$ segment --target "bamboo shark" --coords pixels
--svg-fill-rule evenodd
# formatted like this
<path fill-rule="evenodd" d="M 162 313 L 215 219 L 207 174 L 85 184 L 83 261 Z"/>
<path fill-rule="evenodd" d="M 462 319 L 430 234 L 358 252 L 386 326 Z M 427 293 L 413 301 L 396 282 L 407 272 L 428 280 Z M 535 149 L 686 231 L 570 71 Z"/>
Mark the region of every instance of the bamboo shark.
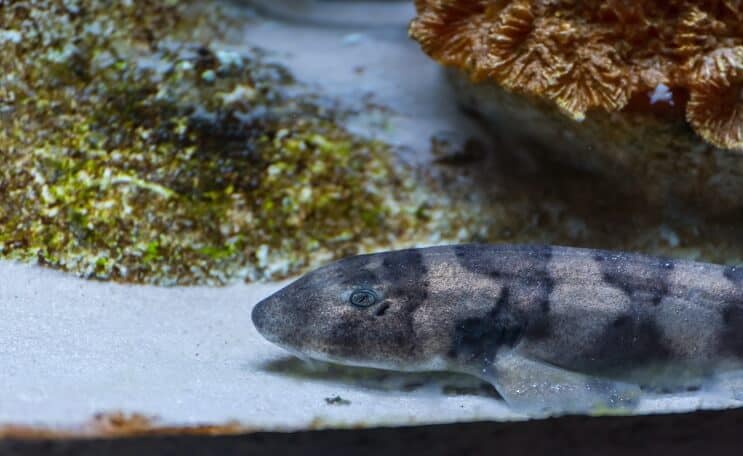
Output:
<path fill-rule="evenodd" d="M 647 389 L 662 390 L 697 387 L 725 372 L 743 371 L 743 268 L 609 251 L 551 246 L 521 245 L 474 245 L 470 244 L 402 250 L 350 257 L 312 271 L 256 305 L 251 314 L 255 326 L 266 339 L 302 357 L 344 364 L 408 371 L 441 370 L 468 373 L 489 381 L 512 408 L 523 411 L 589 412 L 597 407 L 631 407 Z"/>

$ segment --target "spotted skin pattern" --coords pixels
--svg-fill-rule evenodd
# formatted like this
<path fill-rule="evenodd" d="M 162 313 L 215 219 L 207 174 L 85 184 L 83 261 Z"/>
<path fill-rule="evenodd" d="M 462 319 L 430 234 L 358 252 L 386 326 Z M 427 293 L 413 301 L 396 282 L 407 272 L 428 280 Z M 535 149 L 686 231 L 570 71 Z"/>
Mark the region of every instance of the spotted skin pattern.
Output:
<path fill-rule="evenodd" d="M 512 405 L 538 401 L 560 404 L 558 391 L 573 391 L 572 403 L 584 396 L 593 405 L 597 394 L 616 395 L 630 390 L 624 385 L 670 385 L 680 371 L 697 373 L 701 378 L 721 370 L 743 368 L 743 268 L 627 253 L 542 245 L 484 245 L 471 244 L 402 250 L 348 258 L 311 272 L 255 306 L 252 317 L 256 328 L 270 341 L 303 356 L 340 363 L 403 370 L 448 370 L 472 373 L 490 381 Z M 356 289 L 371 290 L 373 305 L 354 307 L 349 297 Z M 581 390 L 583 384 L 590 384 L 590 395 Z"/>

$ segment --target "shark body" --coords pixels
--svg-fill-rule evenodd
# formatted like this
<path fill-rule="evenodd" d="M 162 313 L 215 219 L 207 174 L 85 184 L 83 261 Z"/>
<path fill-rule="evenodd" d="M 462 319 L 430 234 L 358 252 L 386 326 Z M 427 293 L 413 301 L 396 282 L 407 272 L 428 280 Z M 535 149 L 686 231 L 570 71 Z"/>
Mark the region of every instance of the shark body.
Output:
<path fill-rule="evenodd" d="M 721 372 L 734 372 L 743 368 L 743 268 L 600 250 L 534 245 L 475 245 L 469 244 L 394 251 L 347 258 L 311 272 L 254 306 L 252 320 L 263 337 L 301 356 L 344 364 L 403 370 L 447 370 L 472 374 L 489 381 L 512 408 L 527 411 L 585 411 L 604 406 L 632 406 L 644 389 L 669 390 L 697 387 Z"/>

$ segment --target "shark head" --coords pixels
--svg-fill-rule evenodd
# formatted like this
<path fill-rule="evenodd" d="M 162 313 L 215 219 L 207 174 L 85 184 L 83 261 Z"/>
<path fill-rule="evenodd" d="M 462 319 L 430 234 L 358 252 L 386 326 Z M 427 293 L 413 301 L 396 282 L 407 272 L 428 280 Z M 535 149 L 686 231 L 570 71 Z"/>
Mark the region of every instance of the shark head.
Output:
<path fill-rule="evenodd" d="M 430 304 L 424 255 L 418 250 L 402 250 L 347 258 L 311 272 L 258 303 L 252 311 L 252 320 L 258 331 L 268 340 L 302 357 L 344 364 L 402 370 L 434 369 L 439 361 L 437 343 L 449 329 L 436 327 L 439 322 L 434 322 L 425 310 Z"/>

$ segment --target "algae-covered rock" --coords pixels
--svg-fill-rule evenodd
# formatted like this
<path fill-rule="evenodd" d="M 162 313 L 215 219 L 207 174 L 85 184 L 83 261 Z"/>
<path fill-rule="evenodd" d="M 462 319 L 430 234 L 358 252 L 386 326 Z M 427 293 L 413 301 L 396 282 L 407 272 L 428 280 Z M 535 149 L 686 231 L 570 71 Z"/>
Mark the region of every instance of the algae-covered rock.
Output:
<path fill-rule="evenodd" d="M 229 23 L 211 2 L 131 1 L 115 4 L 97 0 L 61 1 L 0 4 L 1 79 L 0 182 L 0 254 L 8 258 L 30 259 L 87 276 L 137 282 L 180 283 L 225 282 L 232 278 L 286 274 L 314 260 L 356 252 L 369 245 L 387 244 L 415 227 L 417 207 L 404 207 L 406 188 L 400 173 L 394 170 L 387 145 L 354 137 L 336 123 L 339 114 L 297 88 L 287 70 L 266 61 L 259 51 L 247 49 L 239 55 L 209 43 Z"/>

